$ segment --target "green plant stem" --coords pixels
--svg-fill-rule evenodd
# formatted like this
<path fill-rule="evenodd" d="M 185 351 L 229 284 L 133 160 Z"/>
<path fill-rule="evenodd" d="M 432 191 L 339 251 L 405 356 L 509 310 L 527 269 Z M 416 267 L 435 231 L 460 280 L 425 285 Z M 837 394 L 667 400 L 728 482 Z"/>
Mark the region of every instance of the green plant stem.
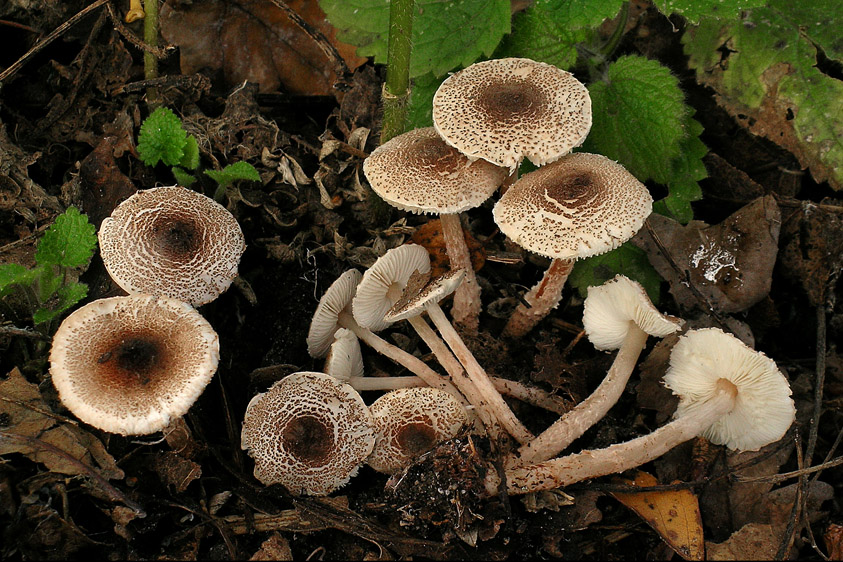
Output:
<path fill-rule="evenodd" d="M 411 39 L 414 5 L 414 0 L 390 0 L 390 17 L 387 60 L 387 74 L 382 96 L 384 112 L 380 141 L 384 143 L 395 136 L 404 132 L 408 109 L 408 101 L 410 92 L 409 81 L 409 71 L 411 51 Z"/>
<path fill-rule="evenodd" d="M 624 2 L 621 8 L 619 21 L 612 34 L 606 43 L 601 49 L 601 53 L 604 57 L 606 59 L 610 58 L 618 46 L 624 34 L 629 15 L 629 2 Z"/>
<path fill-rule="evenodd" d="M 144 10 L 145 14 L 144 25 L 144 40 L 147 45 L 154 47 L 158 46 L 159 25 L 158 10 L 158 0 L 144 0 Z M 144 76 L 146 80 L 156 79 L 159 75 L 158 70 L 158 61 L 154 54 L 148 51 L 144 51 L 143 57 L 144 63 Z M 159 100 L 158 90 L 157 87 L 152 86 L 147 88 L 147 102 L 153 104 L 157 104 Z"/>

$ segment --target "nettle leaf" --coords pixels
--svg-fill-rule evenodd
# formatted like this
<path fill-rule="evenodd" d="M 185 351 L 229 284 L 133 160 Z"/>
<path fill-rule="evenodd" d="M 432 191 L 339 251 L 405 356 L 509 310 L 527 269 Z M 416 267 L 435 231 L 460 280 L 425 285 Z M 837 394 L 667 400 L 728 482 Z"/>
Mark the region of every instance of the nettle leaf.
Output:
<path fill-rule="evenodd" d="M 169 109 L 164 107 L 159 107 L 145 119 L 141 126 L 137 148 L 138 154 L 143 162 L 149 166 L 154 166 L 160 161 L 169 166 L 179 165 L 185 154 L 185 148 L 188 141 L 187 132 L 183 129 L 181 120 Z"/>
<path fill-rule="evenodd" d="M 698 23 L 702 17 L 707 16 L 737 19 L 741 11 L 765 5 L 767 0 L 655 0 L 656 7 L 666 16 L 675 13 L 681 15 L 690 23 Z"/>
<path fill-rule="evenodd" d="M 410 77 L 417 77 L 430 72 L 439 77 L 457 67 L 469 65 L 483 55 L 490 56 L 503 36 L 510 31 L 510 2 L 506 0 L 456 0 L 444 2 L 440 0 L 417 0 L 412 30 L 413 49 L 410 67 Z M 358 56 L 374 56 L 376 63 L 385 64 L 387 60 L 387 48 L 389 17 L 389 3 L 382 0 L 320 0 L 319 4 L 331 23 L 338 31 L 338 40 L 358 46 Z"/>
<path fill-rule="evenodd" d="M 241 161 L 228 165 L 220 171 L 212 170 L 208 170 L 204 172 L 217 182 L 223 188 L 228 186 L 237 180 L 260 181 L 260 177 L 258 172 L 252 165 L 245 161 Z"/>
<path fill-rule="evenodd" d="M 408 106 L 407 130 L 432 126 L 432 102 L 434 94 L 446 77 L 437 77 L 430 73 L 413 79 L 410 98 Z"/>
<path fill-rule="evenodd" d="M 593 127 L 583 146 L 583 150 L 602 154 L 619 162 L 641 181 L 652 179 L 660 183 L 666 183 L 671 179 L 674 159 L 679 156 L 686 133 L 685 124 L 690 111 L 684 102 L 684 97 L 677 80 L 668 69 L 657 62 L 638 56 L 623 56 L 610 65 L 605 78 L 589 84 L 593 113 Z"/>
<path fill-rule="evenodd" d="M 840 33 L 843 20 L 838 3 L 830 0 L 798 3 L 770 0 L 770 7 L 752 9 L 739 23 L 702 18 L 699 28 L 690 28 L 682 38 L 690 65 L 696 72 L 698 81 L 715 89 L 719 103 L 738 121 L 753 133 L 765 137 L 794 154 L 802 166 L 809 168 L 816 182 L 828 181 L 834 189 L 843 189 L 843 81 L 824 73 L 817 63 L 818 46 L 830 57 L 840 58 L 843 48 Z"/>
<path fill-rule="evenodd" d="M 87 295 L 88 289 L 88 285 L 78 282 L 74 282 L 62 286 L 57 290 L 54 297 L 50 299 L 49 306 L 38 309 L 33 315 L 33 323 L 38 324 L 52 320 L 82 300 Z"/>
<path fill-rule="evenodd" d="M 194 182 L 198 179 L 192 175 L 184 169 L 177 166 L 173 166 L 171 170 L 178 184 L 184 187 L 191 187 Z"/>
<path fill-rule="evenodd" d="M 184 153 L 179 163 L 180 166 L 194 171 L 199 165 L 199 156 L 200 158 L 198 143 L 194 135 L 187 136 L 186 142 L 183 148 Z"/>
<path fill-rule="evenodd" d="M 654 304 L 658 304 L 662 279 L 650 263 L 645 251 L 628 242 L 607 253 L 577 261 L 568 279 L 568 284 L 577 289 L 579 293 L 583 298 L 587 296 L 587 287 L 601 285 L 618 274 L 622 274 L 640 283 L 644 288 Z"/>
<path fill-rule="evenodd" d="M 97 239 L 94 226 L 89 223 L 87 216 L 81 213 L 74 207 L 69 207 L 66 212 L 58 216 L 54 224 L 49 227 L 38 244 L 35 256 L 36 261 L 41 265 L 50 264 L 66 267 L 83 267 L 87 265 L 96 247 Z"/>
<path fill-rule="evenodd" d="M 680 155 L 674 159 L 670 177 L 667 182 L 669 193 L 667 197 L 654 203 L 654 210 L 679 222 L 685 224 L 693 219 L 693 210 L 690 202 L 701 200 L 702 196 L 702 191 L 698 181 L 705 178 L 708 174 L 702 158 L 708 153 L 708 147 L 698 138 L 703 131 L 703 126 L 690 116 L 686 119 L 686 128 L 687 134 L 680 144 Z"/>
<path fill-rule="evenodd" d="M 568 0 L 537 0 L 534 4 L 514 17 L 512 33 L 506 37 L 496 55 L 503 57 L 511 56 L 524 57 L 551 64 L 566 70 L 575 64 L 577 57 L 576 45 L 587 41 L 592 29 L 608 18 L 615 17 L 624 0 L 592 0 L 585 2 L 572 2 Z"/>
<path fill-rule="evenodd" d="M 9 264 L 0 265 L 0 297 L 8 295 L 14 285 L 31 285 L 37 277 L 34 271 L 26 268 L 18 264 L 13 263 Z"/>

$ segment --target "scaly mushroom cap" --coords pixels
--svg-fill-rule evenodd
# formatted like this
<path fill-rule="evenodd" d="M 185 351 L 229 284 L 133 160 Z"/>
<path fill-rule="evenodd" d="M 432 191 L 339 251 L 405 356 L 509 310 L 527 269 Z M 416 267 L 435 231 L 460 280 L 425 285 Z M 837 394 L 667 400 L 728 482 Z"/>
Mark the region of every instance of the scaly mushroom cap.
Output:
<path fill-rule="evenodd" d="M 354 333 L 344 328 L 339 328 L 335 333 L 333 342 L 326 357 L 324 369 L 326 373 L 339 380 L 344 381 L 354 377 L 364 376 L 364 365 L 359 340 Z"/>
<path fill-rule="evenodd" d="M 350 386 L 322 373 L 301 372 L 292 374 L 277 382 L 267 392 L 253 398 L 247 407 L 241 437 L 241 445 L 255 461 L 254 476 L 264 484 L 283 484 L 292 494 L 327 495 L 347 483 L 373 449 L 375 441 L 371 414 L 359 394 Z"/>
<path fill-rule="evenodd" d="M 476 63 L 456 73 L 445 80 L 434 95 L 432 115 L 435 129 L 446 142 L 473 159 L 481 158 L 494 164 L 514 170 L 525 156 L 538 166 L 553 162 L 584 141 L 592 125 L 591 100 L 587 89 L 571 74 L 548 64 L 521 58 L 506 58 Z"/>
<path fill-rule="evenodd" d="M 601 155 L 585 153 L 573 153 L 552 164 L 526 174 L 512 185 L 496 204 L 493 210 L 494 220 L 507 236 L 525 249 L 550 258 L 565 259 L 577 259 L 605 253 L 617 247 L 629 239 L 640 229 L 652 210 L 652 199 L 646 187 L 619 164 Z"/>
<path fill-rule="evenodd" d="M 245 249 L 244 237 L 236 219 L 225 208 L 206 196 L 181 186 L 171 186 L 139 191 L 117 206 L 110 216 L 103 221 L 98 235 L 102 259 L 109 274 L 120 287 L 132 295 L 140 293 L 165 296 L 188 302 L 196 306 L 212 301 L 228 288 L 236 276 L 240 258 Z"/>
<path fill-rule="evenodd" d="M 63 404 L 84 422 L 106 431 L 126 435 L 148 434 L 165 428 L 172 420 L 185 414 L 201 393 L 216 371 L 219 357 L 219 339 L 210 324 L 189 304 L 169 298 L 144 295 L 99 299 L 76 310 L 62 322 L 53 339 L 50 359 L 52 380 Z"/>
<path fill-rule="evenodd" d="M 702 436 L 717 444 L 722 444 L 733 450 L 752 451 L 781 439 L 795 419 L 795 409 L 789 384 L 774 362 L 762 353 L 751 349 L 735 337 L 716 328 L 687 331 L 671 351 L 670 364 L 664 379 L 665 385 L 681 398 L 675 417 L 700 407 L 715 391 L 720 380 L 724 379 L 734 385 L 737 391 L 735 408 L 705 431 Z"/>
<path fill-rule="evenodd" d="M 420 289 L 409 294 L 407 290 L 401 297 L 386 313 L 384 320 L 391 323 L 419 315 L 423 313 L 427 307 L 437 304 L 455 291 L 464 278 L 465 271 L 461 269 L 449 270 L 443 274 L 431 280 Z"/>
<path fill-rule="evenodd" d="M 465 410 L 456 398 L 446 391 L 430 387 L 420 387 L 395 390 L 383 395 L 369 407 L 374 421 L 376 444 L 366 463 L 377 471 L 392 474 L 410 465 L 415 458 L 434 447 L 438 444 L 454 437 L 469 424 L 469 418 Z"/>
<path fill-rule="evenodd" d="M 312 357 L 324 357 L 328 352 L 334 340 L 334 335 L 338 328 L 338 316 L 351 303 L 361 279 L 362 275 L 358 270 L 352 269 L 345 272 L 335 280 L 321 298 L 313 317 L 307 338 L 308 352 Z"/>
<path fill-rule="evenodd" d="M 592 286 L 588 288 L 588 295 L 584 304 L 583 323 L 587 336 L 597 350 L 613 350 L 621 347 L 632 323 L 651 336 L 664 337 L 681 329 L 684 322 L 679 318 L 663 314 L 653 305 L 646 292 L 640 284 L 622 275 L 618 275 L 600 286 Z"/>
<path fill-rule="evenodd" d="M 412 130 L 395 137 L 373 151 L 364 161 L 364 173 L 374 191 L 390 204 L 400 209 L 416 213 L 458 213 L 478 206 L 491 196 L 507 177 L 507 170 L 485 161 L 471 161 L 463 154 L 443 141 L 433 127 Z"/>
<path fill-rule="evenodd" d="M 411 276 L 417 271 L 422 274 L 430 272 L 430 260 L 428 252 L 424 247 L 413 244 L 406 244 L 389 250 L 372 265 L 364 274 L 352 302 L 353 315 L 358 324 L 373 331 L 381 330 L 392 324 L 384 319 L 387 312 L 400 298 Z"/>

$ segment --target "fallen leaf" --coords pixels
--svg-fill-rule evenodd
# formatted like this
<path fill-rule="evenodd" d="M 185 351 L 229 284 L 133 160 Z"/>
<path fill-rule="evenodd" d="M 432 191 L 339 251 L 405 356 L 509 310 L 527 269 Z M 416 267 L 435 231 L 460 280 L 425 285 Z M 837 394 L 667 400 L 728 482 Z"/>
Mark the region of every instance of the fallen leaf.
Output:
<path fill-rule="evenodd" d="M 246 81 L 260 84 L 260 92 L 271 92 L 282 88 L 291 94 L 312 95 L 333 95 L 337 93 L 333 88 L 337 78 L 334 65 L 311 37 L 301 30 L 285 13 L 270 2 L 255 0 L 208 0 L 198 3 L 189 4 L 167 1 L 160 12 L 162 37 L 180 47 L 180 63 L 183 74 L 193 74 L 204 68 L 223 72 L 227 85 L 232 87 Z M 367 60 L 354 55 L 355 47 L 335 41 L 336 31 L 327 21 L 317 2 L 302 0 L 287 0 L 286 4 L 316 30 L 322 33 L 339 52 L 351 71 Z"/>
<path fill-rule="evenodd" d="M 450 267 L 450 262 L 447 253 L 441 227 L 441 221 L 437 219 L 432 219 L 416 230 L 412 237 L 413 242 L 426 248 L 430 254 L 431 262 L 431 276 L 436 277 L 448 271 Z M 477 271 L 482 268 L 485 263 L 485 252 L 481 243 L 474 238 L 469 232 L 463 229 L 470 255 L 473 269 Z"/>
<path fill-rule="evenodd" d="M 612 493 L 612 496 L 639 515 L 671 548 L 685 560 L 704 560 L 704 544 L 702 522 L 696 495 L 691 490 L 676 490 L 672 491 L 629 493 Z M 618 479 L 621 483 L 633 486 L 653 486 L 658 484 L 656 478 L 644 471 L 637 471 L 634 480 Z"/>
<path fill-rule="evenodd" d="M 275 532 L 261 544 L 260 549 L 249 558 L 250 561 L 268 561 L 272 560 L 285 561 L 292 561 L 293 557 L 289 543 L 280 533 Z"/>
<path fill-rule="evenodd" d="M 823 536 L 824 543 L 828 552 L 828 558 L 833 561 L 838 561 L 843 560 L 843 525 L 840 525 L 832 523 L 828 527 Z"/>
<path fill-rule="evenodd" d="M 777 551 L 781 537 L 769 524 L 749 523 L 731 535 L 729 539 L 721 543 L 706 542 L 707 560 L 773 560 Z"/>

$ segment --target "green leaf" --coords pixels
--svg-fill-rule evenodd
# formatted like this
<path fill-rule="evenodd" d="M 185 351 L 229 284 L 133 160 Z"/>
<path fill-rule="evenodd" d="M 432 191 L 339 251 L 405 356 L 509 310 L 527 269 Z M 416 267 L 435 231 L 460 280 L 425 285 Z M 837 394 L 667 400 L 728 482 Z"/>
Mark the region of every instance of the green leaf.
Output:
<path fill-rule="evenodd" d="M 87 265 L 96 247 L 97 239 L 94 226 L 88 222 L 87 216 L 81 213 L 74 207 L 69 207 L 66 212 L 58 216 L 54 224 L 50 226 L 38 244 L 35 259 L 40 264 L 51 264 L 66 267 L 83 267 Z"/>
<path fill-rule="evenodd" d="M 64 312 L 87 296 L 88 287 L 85 283 L 74 282 L 58 288 L 55 298 L 51 299 L 48 307 L 39 308 L 33 315 L 33 321 L 36 325 L 41 323 L 50 321 Z"/>
<path fill-rule="evenodd" d="M 593 112 L 593 127 L 582 148 L 587 151 L 603 154 L 619 162 L 641 181 L 652 179 L 660 183 L 667 183 L 671 177 L 674 159 L 680 155 L 687 117 L 690 113 L 676 79 L 667 68 L 655 61 L 637 56 L 623 56 L 610 65 L 605 78 L 589 85 Z"/>
<path fill-rule="evenodd" d="M 444 81 L 444 77 L 437 77 L 430 73 L 413 79 L 413 81 L 408 108 L 407 130 L 432 126 L 432 103 L 433 97 L 440 84 Z"/>
<path fill-rule="evenodd" d="M 221 188 L 227 187 L 236 180 L 260 181 L 260 177 L 258 172 L 252 165 L 245 161 L 241 161 L 228 165 L 220 171 L 212 170 L 208 170 L 204 172 L 217 182 Z"/>
<path fill-rule="evenodd" d="M 650 263 L 645 252 L 631 243 L 627 242 L 614 250 L 604 254 L 577 261 L 567 282 L 576 289 L 582 297 L 587 297 L 587 287 L 602 284 L 618 274 L 622 274 L 638 282 L 644 287 L 653 303 L 658 304 L 662 279 Z"/>
<path fill-rule="evenodd" d="M 679 222 L 685 224 L 693 219 L 693 210 L 690 203 L 702 199 L 702 192 L 698 181 L 707 177 L 707 171 L 702 159 L 708 152 L 706 145 L 700 140 L 699 136 L 703 131 L 702 125 L 690 116 L 686 120 L 685 126 L 687 133 L 686 137 L 681 141 L 680 153 L 678 157 L 674 159 L 670 177 L 666 182 L 669 190 L 669 196 L 655 203 L 654 210 Z"/>
<path fill-rule="evenodd" d="M 711 16 L 721 18 L 730 18 L 736 21 L 741 11 L 765 5 L 766 0 L 655 0 L 656 7 L 667 16 L 673 13 L 682 15 L 689 23 L 698 23 L 703 16 Z"/>
<path fill-rule="evenodd" d="M 28 269 L 18 264 L 12 263 L 8 264 L 0 265 L 0 297 L 4 296 L 10 293 L 14 285 L 30 285 L 34 282 L 36 275 L 33 270 Z"/>
<path fill-rule="evenodd" d="M 412 39 L 413 49 L 409 76 L 415 77 L 430 73 L 440 76 L 457 67 L 469 65 L 483 55 L 490 56 L 503 36 L 510 31 L 510 2 L 506 0 L 417 0 L 415 16 L 412 27 Z M 382 0 L 320 0 L 319 4 L 333 26 L 338 29 L 338 40 L 358 46 L 358 54 L 362 56 L 373 56 L 376 63 L 385 64 L 387 59 L 387 49 L 389 14 L 389 2 Z"/>
<path fill-rule="evenodd" d="M 184 153 L 179 164 L 181 167 L 194 170 L 198 167 L 199 163 L 199 156 L 200 158 L 198 143 L 195 136 L 191 135 L 187 137 L 184 147 Z"/>
<path fill-rule="evenodd" d="M 138 154 L 143 162 L 149 166 L 154 166 L 160 161 L 169 166 L 179 165 L 184 156 L 187 143 L 187 134 L 183 129 L 181 120 L 169 109 L 164 107 L 159 107 L 145 119 L 141 126 L 137 148 Z"/>
<path fill-rule="evenodd" d="M 185 187 L 190 187 L 198 179 L 192 175 L 185 170 L 175 165 L 171 170 L 178 184 Z"/>
<path fill-rule="evenodd" d="M 843 81 L 824 73 L 817 63 L 819 45 L 830 56 L 839 58 L 843 49 L 841 34 L 843 23 L 839 2 L 827 0 L 799 3 L 770 0 L 771 7 L 752 9 L 741 22 L 724 22 L 704 17 L 699 27 L 690 29 L 682 38 L 691 68 L 695 69 L 698 81 L 714 89 L 719 103 L 752 133 L 763 136 L 794 154 L 802 166 L 809 168 L 816 182 L 828 181 L 834 189 L 843 189 Z"/>
<path fill-rule="evenodd" d="M 577 58 L 576 44 L 588 41 L 593 29 L 606 19 L 616 16 L 624 0 L 593 0 L 573 2 L 569 0 L 537 0 L 531 7 L 514 17 L 512 33 L 505 38 L 496 54 L 498 56 L 524 57 L 551 64 L 563 69 L 567 69 L 573 66 Z"/>

